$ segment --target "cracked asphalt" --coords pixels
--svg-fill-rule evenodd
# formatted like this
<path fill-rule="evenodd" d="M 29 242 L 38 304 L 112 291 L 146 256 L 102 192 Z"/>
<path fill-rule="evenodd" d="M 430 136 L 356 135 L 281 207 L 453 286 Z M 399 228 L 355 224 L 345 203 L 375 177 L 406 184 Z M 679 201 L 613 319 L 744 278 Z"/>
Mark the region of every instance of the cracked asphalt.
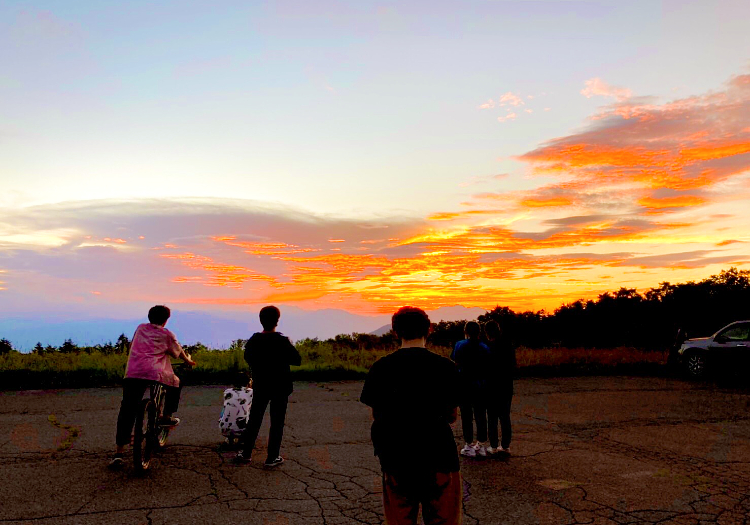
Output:
<path fill-rule="evenodd" d="M 221 449 L 217 422 L 222 403 L 222 386 L 185 387 L 179 413 L 184 422 L 171 434 L 168 445 L 145 477 L 134 476 L 129 464 L 122 472 L 111 472 L 105 467 L 112 447 L 121 391 L 114 388 L 0 393 L 0 522 L 11 524 L 220 524 L 301 525 L 383 524 L 379 467 L 369 440 L 370 411 L 358 402 L 362 382 L 330 383 L 297 383 L 290 404 L 282 452 L 287 461 L 275 470 L 263 470 L 268 424 L 266 420 L 252 464 L 238 467 L 231 462 L 234 453 Z M 508 459 L 462 460 L 464 483 L 464 524 L 750 524 L 750 388 L 727 388 L 666 378 L 573 377 L 517 380 L 513 407 L 514 437 Z M 404 442 L 419 455 L 420 443 Z M 460 424 L 453 427 L 459 447 Z"/>

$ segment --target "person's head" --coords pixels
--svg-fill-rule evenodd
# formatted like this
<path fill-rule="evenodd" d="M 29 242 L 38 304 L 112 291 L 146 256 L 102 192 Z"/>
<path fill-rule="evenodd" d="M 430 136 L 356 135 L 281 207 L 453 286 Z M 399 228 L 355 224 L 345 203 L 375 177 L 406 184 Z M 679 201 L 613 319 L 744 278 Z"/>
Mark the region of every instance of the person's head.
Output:
<path fill-rule="evenodd" d="M 493 341 L 499 339 L 501 334 L 500 327 L 496 321 L 490 321 L 485 324 L 484 328 L 486 335 L 488 339 Z"/>
<path fill-rule="evenodd" d="M 274 306 L 270 305 L 262 308 L 259 314 L 260 321 L 265 331 L 273 331 L 278 324 L 279 319 L 281 314 L 279 309 Z"/>
<path fill-rule="evenodd" d="M 148 313 L 148 318 L 150 323 L 157 325 L 164 326 L 170 317 L 171 313 L 170 309 L 166 306 L 162 305 L 156 305 L 151 308 Z"/>
<path fill-rule="evenodd" d="M 470 321 L 465 324 L 464 331 L 465 335 L 467 339 L 479 339 L 481 332 L 481 328 L 479 324 L 475 321 Z"/>
<path fill-rule="evenodd" d="M 426 338 L 429 333 L 430 327 L 430 321 L 426 312 L 418 308 L 406 306 L 399 309 L 392 317 L 392 328 L 397 337 L 405 341 Z"/>
<path fill-rule="evenodd" d="M 239 388 L 248 387 L 250 380 L 248 372 L 236 372 L 233 377 L 233 388 Z"/>

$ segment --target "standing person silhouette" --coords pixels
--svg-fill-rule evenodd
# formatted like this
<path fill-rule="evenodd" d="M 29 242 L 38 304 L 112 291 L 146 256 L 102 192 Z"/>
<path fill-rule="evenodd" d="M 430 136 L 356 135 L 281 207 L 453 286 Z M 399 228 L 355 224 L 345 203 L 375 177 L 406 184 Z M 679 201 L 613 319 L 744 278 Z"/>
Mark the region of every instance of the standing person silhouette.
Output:
<path fill-rule="evenodd" d="M 466 339 L 456 343 L 451 359 L 455 362 L 459 370 L 461 399 L 460 405 L 463 435 L 465 444 L 460 452 L 462 456 L 472 457 L 479 456 L 484 457 L 487 453 L 485 443 L 487 439 L 487 407 L 485 397 L 486 378 L 489 361 L 489 348 L 480 341 L 481 327 L 476 321 L 470 321 L 465 324 L 464 330 Z M 476 419 L 477 433 L 477 441 L 473 443 L 473 423 Z"/>
<path fill-rule="evenodd" d="M 462 501 L 462 487 L 457 450 L 451 427 L 457 416 L 458 394 L 458 371 L 450 360 L 424 349 L 430 328 L 430 319 L 423 310 L 412 307 L 402 307 L 392 317 L 392 330 L 402 343 L 399 349 L 375 362 L 368 373 L 360 398 L 361 402 L 372 408 L 373 421 L 371 435 L 375 453 L 381 463 L 385 520 L 390 525 L 416 525 L 421 505 L 425 525 L 455 525 L 461 523 Z M 413 443 L 420 443 L 417 454 Z"/>
<path fill-rule="evenodd" d="M 251 370 L 254 392 L 247 427 L 240 439 L 240 450 L 234 461 L 239 464 L 249 463 L 266 409 L 270 405 L 270 425 L 267 457 L 264 466 L 270 468 L 280 465 L 284 460 L 280 453 L 288 401 L 293 389 L 293 384 L 290 372 L 290 365 L 297 366 L 301 364 L 301 357 L 288 338 L 276 330 L 280 316 L 280 310 L 274 306 L 265 306 L 260 311 L 259 316 L 263 331 L 253 335 L 246 343 L 244 356 Z"/>
<path fill-rule="evenodd" d="M 493 454 L 500 452 L 509 454 L 512 435 L 510 413 L 514 388 L 513 384 L 516 366 L 516 356 L 515 349 L 508 339 L 504 337 L 497 322 L 491 321 L 485 325 L 485 332 L 489 341 L 488 345 L 490 350 L 490 371 L 487 384 L 487 393 L 488 429 L 490 445 L 486 452 Z M 499 444 L 497 425 L 499 417 L 502 438 Z"/>

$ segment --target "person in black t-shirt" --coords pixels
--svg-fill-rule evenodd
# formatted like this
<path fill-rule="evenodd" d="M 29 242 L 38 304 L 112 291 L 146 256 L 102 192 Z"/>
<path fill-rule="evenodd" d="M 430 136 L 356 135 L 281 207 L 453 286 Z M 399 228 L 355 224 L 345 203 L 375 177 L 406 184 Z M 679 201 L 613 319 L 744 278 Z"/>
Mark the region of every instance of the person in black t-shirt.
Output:
<path fill-rule="evenodd" d="M 253 381 L 254 395 L 246 429 L 240 440 L 241 450 L 235 459 L 235 463 L 249 463 L 266 409 L 270 405 L 270 426 L 267 458 L 265 463 L 265 467 L 276 467 L 285 461 L 280 455 L 280 450 L 289 396 L 294 391 L 290 371 L 290 365 L 301 365 L 301 357 L 288 338 L 275 331 L 280 315 L 279 309 L 274 306 L 267 306 L 261 309 L 259 317 L 264 330 L 253 335 L 246 343 L 244 357 L 250 367 Z"/>
<path fill-rule="evenodd" d="M 514 389 L 513 384 L 516 366 L 516 353 L 514 347 L 502 333 L 496 321 L 490 321 L 485 326 L 485 332 L 489 341 L 490 357 L 489 378 L 487 384 L 488 427 L 490 444 L 489 453 L 495 453 L 499 452 L 509 454 L 512 433 L 510 413 Z M 501 432 L 501 441 L 499 444 L 497 423 L 499 417 Z"/>
<path fill-rule="evenodd" d="M 393 331 L 401 341 L 401 348 L 375 362 L 368 373 L 360 398 L 361 402 L 372 408 L 373 421 L 371 432 L 375 455 L 379 458 L 383 475 L 383 497 L 386 521 L 389 525 L 416 524 L 421 504 L 425 525 L 440 524 L 457 524 L 461 522 L 462 488 L 457 450 L 451 425 L 456 419 L 459 399 L 457 367 L 448 359 L 424 349 L 430 326 L 429 318 L 423 310 L 406 306 L 397 311 L 392 318 Z M 420 443 L 419 454 L 414 453 L 413 442 Z"/>

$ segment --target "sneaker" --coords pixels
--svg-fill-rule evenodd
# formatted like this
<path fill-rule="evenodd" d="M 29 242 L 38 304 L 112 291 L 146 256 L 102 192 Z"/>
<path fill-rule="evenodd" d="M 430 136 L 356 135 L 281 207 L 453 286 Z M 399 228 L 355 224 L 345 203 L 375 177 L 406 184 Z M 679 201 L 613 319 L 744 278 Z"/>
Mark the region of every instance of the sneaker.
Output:
<path fill-rule="evenodd" d="M 469 457 L 474 457 L 476 456 L 476 452 L 475 448 L 471 445 L 469 444 L 465 444 L 463 448 L 461 449 L 460 453 L 462 456 Z"/>
<path fill-rule="evenodd" d="M 239 464 L 244 465 L 250 463 L 251 459 L 249 456 L 245 456 L 245 455 L 241 450 L 235 457 L 233 461 L 235 464 Z"/>
<path fill-rule="evenodd" d="M 486 457 L 487 454 L 486 449 L 483 443 L 481 442 L 477 442 L 473 447 L 475 451 L 477 456 Z"/>
<path fill-rule="evenodd" d="M 501 447 L 500 449 L 502 453 L 506 455 L 510 455 L 511 453 L 509 447 L 503 448 Z"/>
<path fill-rule="evenodd" d="M 180 424 L 180 419 L 176 417 L 170 416 L 165 416 L 159 419 L 157 424 L 161 426 L 165 426 L 174 427 Z"/>
<path fill-rule="evenodd" d="M 267 468 L 272 468 L 276 467 L 280 465 L 284 462 L 284 458 L 280 456 L 278 456 L 278 457 L 272 460 L 268 460 L 264 463 L 264 467 Z"/>
<path fill-rule="evenodd" d="M 124 464 L 124 454 L 116 453 L 108 464 L 108 468 L 112 470 L 119 470 L 123 468 Z"/>
<path fill-rule="evenodd" d="M 489 455 L 493 455 L 497 454 L 503 450 L 500 446 L 496 447 L 495 447 L 490 446 L 486 448 L 486 453 Z"/>

